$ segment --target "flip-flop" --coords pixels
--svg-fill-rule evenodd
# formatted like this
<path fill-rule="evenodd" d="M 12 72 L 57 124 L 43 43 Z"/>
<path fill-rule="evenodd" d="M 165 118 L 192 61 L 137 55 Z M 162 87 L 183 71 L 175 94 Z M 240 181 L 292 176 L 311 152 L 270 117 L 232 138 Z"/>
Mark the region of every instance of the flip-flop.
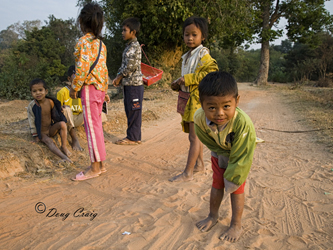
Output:
<path fill-rule="evenodd" d="M 91 176 L 85 176 L 82 170 L 81 172 L 76 175 L 75 178 L 71 178 L 71 180 L 76 181 L 82 181 L 97 177 L 99 176 L 99 174 Z"/>
<path fill-rule="evenodd" d="M 87 172 L 88 171 L 92 168 L 91 167 L 90 165 L 85 171 Z M 106 168 L 105 170 L 101 170 L 101 173 L 100 174 L 107 172 Z"/>
<path fill-rule="evenodd" d="M 141 144 L 141 141 L 132 141 L 126 138 L 119 140 L 115 142 L 115 144 L 120 145 L 136 145 Z"/>

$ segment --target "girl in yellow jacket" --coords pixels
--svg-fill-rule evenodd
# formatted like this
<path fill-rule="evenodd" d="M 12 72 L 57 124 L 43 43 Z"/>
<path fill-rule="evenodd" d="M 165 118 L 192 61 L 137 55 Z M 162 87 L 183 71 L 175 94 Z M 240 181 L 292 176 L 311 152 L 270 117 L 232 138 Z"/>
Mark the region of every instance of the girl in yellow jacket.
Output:
<path fill-rule="evenodd" d="M 177 112 L 181 113 L 182 119 L 181 123 L 184 132 L 189 134 L 190 145 L 186 167 L 182 173 L 171 178 L 169 181 L 189 181 L 193 179 L 193 172 L 204 170 L 203 153 L 203 146 L 202 144 L 195 134 L 193 118 L 195 112 L 201 107 L 199 99 L 198 85 L 205 75 L 211 72 L 218 71 L 218 67 L 216 61 L 211 57 L 207 48 L 201 44 L 207 39 L 208 33 L 208 25 L 206 19 L 199 17 L 188 17 L 183 24 L 183 35 L 185 43 L 190 50 L 182 56 L 182 76 L 176 80 L 171 85 L 172 89 L 179 92 L 177 107 Z"/>

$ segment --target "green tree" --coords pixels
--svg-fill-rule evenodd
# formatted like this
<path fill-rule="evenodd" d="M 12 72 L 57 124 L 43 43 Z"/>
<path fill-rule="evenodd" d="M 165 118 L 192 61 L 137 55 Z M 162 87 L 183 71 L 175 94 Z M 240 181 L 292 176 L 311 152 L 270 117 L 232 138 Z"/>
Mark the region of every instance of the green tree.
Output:
<path fill-rule="evenodd" d="M 19 43 L 17 48 L 19 52 L 24 53 L 28 55 L 32 58 L 36 58 L 40 61 L 44 62 L 48 65 L 48 69 L 44 72 L 40 72 L 43 74 L 40 76 L 45 78 L 49 76 L 56 75 L 60 76 L 64 74 L 66 67 L 63 65 L 61 65 L 61 60 L 60 55 L 64 53 L 65 49 L 56 38 L 52 30 L 48 27 L 44 26 L 39 30 L 35 28 L 32 32 L 27 31 L 26 34 L 27 38 Z"/>
<path fill-rule="evenodd" d="M 286 54 L 290 51 L 292 50 L 293 44 L 291 40 L 287 39 L 282 41 L 281 40 L 281 45 L 273 45 L 273 49 L 280 52 L 284 54 Z"/>
<path fill-rule="evenodd" d="M 327 32 L 321 33 L 318 37 L 320 40 L 318 48 L 316 50 L 316 57 L 318 60 L 317 68 L 319 72 L 319 77 L 325 79 L 328 69 L 332 63 L 333 59 L 333 39 L 332 35 Z"/>
<path fill-rule="evenodd" d="M 285 60 L 284 56 L 285 54 L 281 51 L 285 51 L 287 49 L 280 45 L 278 46 L 271 46 L 270 51 L 270 63 L 269 70 L 268 81 L 277 82 L 287 82 L 288 80 L 285 67 Z"/>
<path fill-rule="evenodd" d="M 152 63 L 162 66 L 172 68 L 176 67 L 185 48 L 183 44 L 182 27 L 184 20 L 188 17 L 194 15 L 201 16 L 207 19 L 209 23 L 209 38 L 206 44 L 209 48 L 211 44 L 218 42 L 220 46 L 236 48 L 246 40 L 251 40 L 252 34 L 251 28 L 253 20 L 252 8 L 252 2 L 245 0 L 230 1 L 216 0 L 161 0 L 126 0 L 122 1 L 114 0 L 100 0 L 105 12 L 106 27 L 108 32 L 108 38 L 116 38 L 113 41 L 114 49 L 117 53 L 121 53 L 123 46 L 120 46 L 121 39 L 121 22 L 128 17 L 134 16 L 140 19 L 141 23 L 142 31 L 138 38 L 141 44 L 145 44 L 145 49 Z M 78 5 L 81 6 L 88 1 L 78 0 Z M 120 41 L 116 43 L 116 39 Z"/>
<path fill-rule="evenodd" d="M 53 31 L 45 26 L 40 29 L 35 28 L 31 31 L 26 31 L 26 40 L 22 39 L 18 41 L 16 46 L 11 49 L 11 53 L 7 56 L 6 60 L 1 70 L 0 77 L 0 96 L 5 96 L 8 98 L 20 98 L 22 99 L 30 97 L 28 86 L 28 84 L 32 79 L 37 77 L 45 79 L 49 86 L 52 87 L 59 82 L 59 77 L 65 74 L 66 68 L 61 62 L 60 55 L 64 53 L 65 49 L 55 37 Z"/>
<path fill-rule="evenodd" d="M 18 34 L 9 27 L 7 29 L 0 31 L 0 49 L 1 51 L 7 49 L 11 48 L 13 44 L 13 43 L 17 42 L 19 38 Z"/>
<path fill-rule="evenodd" d="M 239 81 L 253 82 L 256 77 L 256 72 L 258 71 L 260 59 L 260 51 L 258 50 L 254 50 L 246 51 L 242 49 L 239 49 L 238 52 L 241 62 L 241 63 L 240 67 L 236 75 L 236 79 Z"/>
<path fill-rule="evenodd" d="M 287 31 L 287 36 L 292 40 L 310 44 L 313 46 L 317 46 L 318 39 L 316 35 L 325 28 L 330 30 L 332 23 L 332 17 L 324 7 L 324 0 L 287 0 L 283 1 L 277 0 L 262 0 L 253 2 L 255 5 L 256 15 L 259 25 L 254 28 L 258 34 L 261 45 L 261 55 L 259 72 L 255 83 L 259 85 L 263 85 L 267 84 L 269 68 L 269 42 L 274 40 L 278 37 L 282 35 L 282 30 L 272 30 L 279 22 L 282 17 L 286 18 L 288 22 L 286 27 Z"/>
<path fill-rule="evenodd" d="M 328 83 L 329 79 L 326 79 L 326 76 L 333 71 L 333 39 L 332 35 L 328 32 L 322 32 L 317 35 L 317 40 L 318 46 L 316 47 L 304 43 L 296 42 L 289 52 L 284 56 L 285 60 L 285 66 L 286 72 L 292 80 L 299 81 L 311 80 L 315 81 L 319 80 L 324 85 Z"/>
<path fill-rule="evenodd" d="M 25 20 L 22 24 L 19 22 L 13 24 L 9 26 L 11 29 L 17 33 L 20 39 L 25 39 L 26 37 L 26 33 L 27 31 L 31 32 L 32 30 L 36 28 L 39 29 L 42 27 L 42 22 L 39 20 L 30 20 L 32 21 Z"/>
<path fill-rule="evenodd" d="M 48 28 L 52 31 L 55 39 L 59 41 L 59 44 L 65 48 L 64 52 L 60 54 L 61 63 L 66 66 L 70 66 L 70 65 L 74 64 L 74 51 L 75 45 L 81 34 L 81 32 L 78 27 L 76 23 L 75 19 L 72 18 L 67 20 L 58 19 L 56 18 L 52 15 L 49 16 L 49 21 L 46 23 Z"/>
<path fill-rule="evenodd" d="M 298 42 L 296 42 L 293 47 L 289 52 L 289 53 L 285 55 L 286 63 L 286 72 L 291 80 L 295 81 L 299 81 L 303 80 L 310 79 L 313 72 L 315 72 L 316 67 L 315 66 L 316 59 L 315 56 L 315 49 L 307 44 L 303 44 Z"/>
<path fill-rule="evenodd" d="M 241 46 L 234 50 L 232 48 L 224 49 L 217 47 L 219 46 L 214 46 L 211 51 L 212 57 L 216 59 L 220 70 L 229 72 L 233 74 L 237 81 L 242 81 L 251 82 L 255 80 L 256 74 L 255 72 L 258 70 L 259 66 L 260 50 L 253 50 L 247 51 Z"/>

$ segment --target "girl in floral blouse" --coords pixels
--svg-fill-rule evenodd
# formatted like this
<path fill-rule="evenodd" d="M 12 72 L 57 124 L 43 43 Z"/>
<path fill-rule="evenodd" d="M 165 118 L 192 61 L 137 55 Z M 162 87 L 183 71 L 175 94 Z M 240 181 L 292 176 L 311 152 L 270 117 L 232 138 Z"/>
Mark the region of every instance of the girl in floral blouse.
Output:
<path fill-rule="evenodd" d="M 83 108 L 84 124 L 86 133 L 91 164 L 88 169 L 77 174 L 73 180 L 80 181 L 96 177 L 106 171 L 103 161 L 105 160 L 106 156 L 101 114 L 104 100 L 108 102 L 111 100 L 107 94 L 108 84 L 108 72 L 106 64 L 106 60 L 107 52 L 106 47 L 101 40 L 101 32 L 104 20 L 103 11 L 97 3 L 89 3 L 83 7 L 78 18 L 79 24 L 84 36 L 80 38 L 75 47 L 75 53 L 74 51 L 76 69 L 75 73 L 75 77 L 72 83 L 70 93 L 71 98 L 75 99 L 79 90 L 81 90 L 81 99 Z"/>

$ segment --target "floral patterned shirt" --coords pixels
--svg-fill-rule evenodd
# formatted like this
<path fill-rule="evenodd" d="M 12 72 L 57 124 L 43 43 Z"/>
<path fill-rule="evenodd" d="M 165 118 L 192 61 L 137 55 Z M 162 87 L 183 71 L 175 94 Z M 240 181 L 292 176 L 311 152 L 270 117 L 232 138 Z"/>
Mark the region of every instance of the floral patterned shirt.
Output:
<path fill-rule="evenodd" d="M 80 38 L 75 47 L 74 55 L 75 59 L 75 77 L 72 84 L 72 88 L 76 91 L 80 90 L 84 84 L 89 85 L 93 84 L 96 89 L 103 91 L 107 91 L 108 85 L 108 71 L 106 63 L 107 53 L 106 47 L 102 41 L 102 47 L 99 58 L 98 62 L 94 68 L 88 76 L 88 74 L 91 66 L 95 61 L 98 55 L 100 43 L 100 39 L 94 39 L 94 35 L 92 33 L 88 33 Z"/>

